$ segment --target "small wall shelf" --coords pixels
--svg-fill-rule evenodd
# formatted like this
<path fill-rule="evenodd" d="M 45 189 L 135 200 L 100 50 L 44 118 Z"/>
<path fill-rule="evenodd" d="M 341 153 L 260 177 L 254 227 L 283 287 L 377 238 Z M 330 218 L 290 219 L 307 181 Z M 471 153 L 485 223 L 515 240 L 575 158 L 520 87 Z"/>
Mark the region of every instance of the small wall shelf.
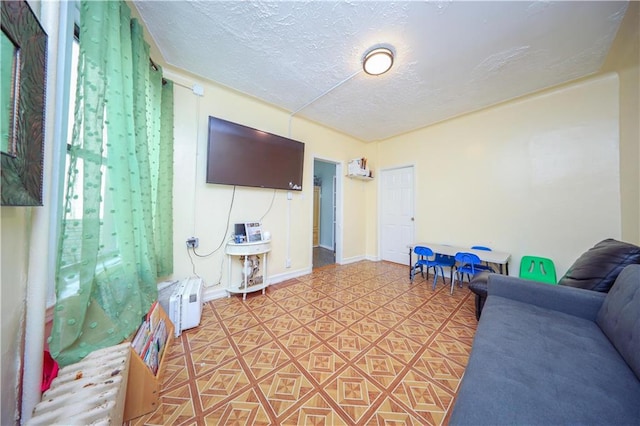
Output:
<path fill-rule="evenodd" d="M 348 174 L 347 177 L 353 179 L 367 181 L 371 181 L 375 178 L 368 176 L 353 174 Z"/>
<path fill-rule="evenodd" d="M 362 180 L 366 181 L 373 180 L 372 172 L 368 169 L 367 164 L 367 159 L 363 157 L 361 158 L 357 158 L 349 161 L 348 168 L 347 177 L 354 179 Z"/>

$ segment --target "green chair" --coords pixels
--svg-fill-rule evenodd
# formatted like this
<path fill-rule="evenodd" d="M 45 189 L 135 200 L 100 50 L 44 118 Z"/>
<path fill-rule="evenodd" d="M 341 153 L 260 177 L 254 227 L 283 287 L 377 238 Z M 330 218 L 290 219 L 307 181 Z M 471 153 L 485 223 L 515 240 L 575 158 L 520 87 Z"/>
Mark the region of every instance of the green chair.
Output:
<path fill-rule="evenodd" d="M 519 277 L 525 279 L 551 284 L 557 284 L 556 273 L 554 264 L 552 260 L 547 258 L 534 256 L 523 256 L 521 260 Z"/>

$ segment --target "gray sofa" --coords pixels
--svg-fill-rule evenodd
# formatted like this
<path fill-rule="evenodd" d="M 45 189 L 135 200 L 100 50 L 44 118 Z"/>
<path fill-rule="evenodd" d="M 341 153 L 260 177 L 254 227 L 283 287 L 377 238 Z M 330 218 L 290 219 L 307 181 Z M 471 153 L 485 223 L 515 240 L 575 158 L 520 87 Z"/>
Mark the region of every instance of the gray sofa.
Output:
<path fill-rule="evenodd" d="M 450 425 L 640 425 L 640 265 L 629 265 L 620 273 L 609 293 L 604 293 L 564 286 L 555 286 L 494 274 L 488 280 L 488 295 L 478 326 L 469 360 L 450 419 Z"/>

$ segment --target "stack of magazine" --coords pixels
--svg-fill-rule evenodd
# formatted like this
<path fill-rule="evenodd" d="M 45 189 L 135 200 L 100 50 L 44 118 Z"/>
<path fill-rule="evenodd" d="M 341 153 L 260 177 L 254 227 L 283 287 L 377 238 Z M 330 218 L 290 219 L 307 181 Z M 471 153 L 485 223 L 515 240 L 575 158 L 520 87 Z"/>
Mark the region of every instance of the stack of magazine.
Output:
<path fill-rule="evenodd" d="M 152 304 L 148 313 L 145 315 L 144 320 L 133 339 L 131 345 L 134 350 L 151 370 L 155 376 L 157 372 L 159 363 L 168 337 L 168 329 L 164 317 L 160 315 L 161 307 L 157 301 Z"/>

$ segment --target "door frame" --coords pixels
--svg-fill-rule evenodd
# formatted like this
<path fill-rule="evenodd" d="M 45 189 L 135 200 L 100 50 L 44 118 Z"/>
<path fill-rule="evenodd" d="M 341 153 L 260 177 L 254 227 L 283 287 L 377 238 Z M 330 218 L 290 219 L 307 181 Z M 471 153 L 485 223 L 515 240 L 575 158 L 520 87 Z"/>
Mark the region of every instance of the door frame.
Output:
<path fill-rule="evenodd" d="M 312 157 L 313 170 L 311 174 L 311 186 L 313 186 L 313 177 L 315 170 L 315 161 L 318 160 L 327 163 L 335 165 L 336 186 L 335 191 L 335 209 L 336 213 L 334 234 L 335 260 L 336 264 L 342 264 L 343 258 L 343 175 L 342 171 L 343 167 L 342 161 L 313 154 Z M 313 232 L 310 232 L 309 240 L 309 244 L 311 267 L 313 267 Z M 310 223 L 313 227 L 313 199 L 311 199 L 310 219 Z"/>
<path fill-rule="evenodd" d="M 382 175 L 386 172 L 406 168 L 413 168 L 413 182 L 412 211 L 414 219 L 412 240 L 415 242 L 416 235 L 416 225 L 417 221 L 416 216 L 416 194 L 417 172 L 417 167 L 415 163 L 404 164 L 380 168 L 379 171 L 379 177 L 377 187 L 378 196 L 377 205 L 378 214 L 377 221 L 377 235 L 378 233 L 377 243 L 378 259 L 382 262 L 382 244 L 381 240 L 382 234 L 382 206 L 383 202 L 382 197 L 383 192 L 382 189 Z M 407 247 L 407 254 L 409 249 Z"/>

